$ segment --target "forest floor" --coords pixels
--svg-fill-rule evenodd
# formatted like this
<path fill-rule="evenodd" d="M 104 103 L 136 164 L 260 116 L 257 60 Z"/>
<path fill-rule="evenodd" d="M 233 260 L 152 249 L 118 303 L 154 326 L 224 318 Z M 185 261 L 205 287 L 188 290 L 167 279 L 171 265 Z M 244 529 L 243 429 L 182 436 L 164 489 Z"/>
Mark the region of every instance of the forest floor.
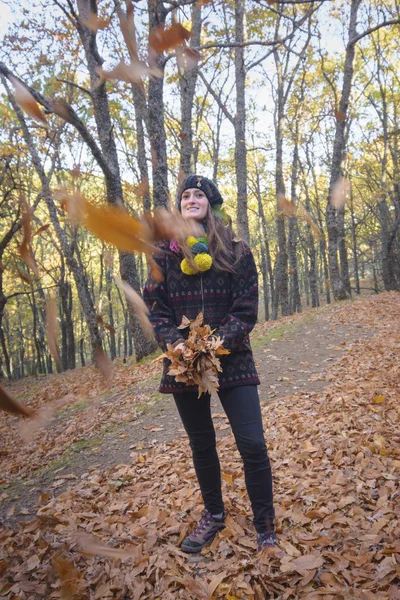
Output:
<path fill-rule="evenodd" d="M 116 361 L 112 383 L 106 383 L 93 366 L 43 378 L 28 378 L 6 388 L 15 398 L 47 415 L 47 425 L 35 430 L 36 424 L 5 415 L 0 416 L 1 447 L 0 500 L 0 599 L 68 598 L 77 599 L 201 599 L 327 598 L 399 599 L 400 567 L 399 475 L 400 469 L 400 295 L 387 293 L 312 310 L 274 322 L 258 323 L 251 337 L 261 381 L 259 389 L 269 453 L 273 469 L 279 549 L 257 553 L 241 464 L 227 420 L 216 398 L 213 403 L 228 519 L 226 529 L 198 556 L 187 556 L 179 550 L 179 543 L 202 511 L 201 500 L 190 458 L 188 443 L 171 397 L 158 393 L 161 364 L 152 361 L 139 365 Z"/>

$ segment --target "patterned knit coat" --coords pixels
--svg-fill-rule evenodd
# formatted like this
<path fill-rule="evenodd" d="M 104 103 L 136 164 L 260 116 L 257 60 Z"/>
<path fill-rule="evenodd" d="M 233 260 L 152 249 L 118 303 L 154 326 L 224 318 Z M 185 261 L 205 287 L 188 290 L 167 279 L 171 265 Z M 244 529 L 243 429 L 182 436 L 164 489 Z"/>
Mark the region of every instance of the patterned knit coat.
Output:
<path fill-rule="evenodd" d="M 232 274 L 225 271 L 216 271 L 213 267 L 208 271 L 192 275 L 186 275 L 181 271 L 180 264 L 183 257 L 169 250 L 169 243 L 160 243 L 160 254 L 154 257 L 164 276 L 164 280 L 160 282 L 149 279 L 144 290 L 144 299 L 150 311 L 150 320 L 160 347 L 165 350 L 168 343 L 172 344 L 188 336 L 188 329 L 180 330 L 177 327 L 185 316 L 192 320 L 202 311 L 204 315 L 204 322 L 217 329 L 215 334 L 224 338 L 224 346 L 232 352 L 221 357 L 222 372 L 219 376 L 220 390 L 238 386 L 260 384 L 250 344 L 249 335 L 257 320 L 258 300 L 258 281 L 256 265 L 250 248 L 242 242 L 243 251 L 236 265 L 236 273 Z M 171 361 L 164 358 L 163 372 L 159 390 L 163 393 L 185 392 L 197 390 L 197 386 L 187 386 L 181 382 L 176 382 L 174 377 L 166 375 Z"/>

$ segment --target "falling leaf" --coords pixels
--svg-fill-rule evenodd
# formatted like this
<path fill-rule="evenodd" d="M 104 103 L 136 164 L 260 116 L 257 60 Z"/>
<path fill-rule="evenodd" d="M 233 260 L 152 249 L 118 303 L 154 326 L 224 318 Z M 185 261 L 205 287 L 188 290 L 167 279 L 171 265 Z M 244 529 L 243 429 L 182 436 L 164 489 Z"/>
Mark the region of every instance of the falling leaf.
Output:
<path fill-rule="evenodd" d="M 148 259 L 149 266 L 150 270 L 150 276 L 154 281 L 159 282 L 163 281 L 164 280 L 164 276 L 162 271 L 160 267 L 153 258 L 153 257 L 149 256 Z"/>
<path fill-rule="evenodd" d="M 79 178 L 81 174 L 81 171 L 79 163 L 78 165 L 75 165 L 73 169 L 69 170 L 70 175 L 74 178 Z"/>
<path fill-rule="evenodd" d="M 27 417 L 31 417 L 34 413 L 32 410 L 22 405 L 8 394 L 0 384 L 0 409 L 8 413 L 12 414 L 21 415 Z"/>
<path fill-rule="evenodd" d="M 42 226 L 32 234 L 32 237 L 39 235 L 45 231 L 49 229 L 50 225 L 50 223 L 49 223 Z"/>
<path fill-rule="evenodd" d="M 110 381 L 112 379 L 113 371 L 113 367 L 111 362 L 101 347 L 99 345 L 95 347 L 94 356 L 95 363 L 101 373 L 103 377 L 106 381 Z"/>
<path fill-rule="evenodd" d="M 170 28 L 166 28 L 162 25 L 152 30 L 149 36 L 149 45 L 158 53 L 175 48 L 191 38 L 191 32 L 189 31 L 179 23 L 174 23 Z"/>
<path fill-rule="evenodd" d="M 331 195 L 330 204 L 337 209 L 343 208 L 347 201 L 348 196 L 350 191 L 350 184 L 349 180 L 342 176 L 336 181 L 333 187 Z"/>
<path fill-rule="evenodd" d="M 141 82 L 143 77 L 163 77 L 163 72 L 158 67 L 150 66 L 132 56 L 130 64 L 125 63 L 124 61 L 120 61 L 116 67 L 111 71 L 107 71 L 100 67 L 96 67 L 96 72 L 106 80 L 118 80 L 130 83 L 132 82 L 137 83 Z"/>
<path fill-rule="evenodd" d="M 71 106 L 63 99 L 59 99 L 57 100 L 53 100 L 51 106 L 54 113 L 69 123 L 74 124 L 76 123 L 76 118 L 73 110 Z"/>
<path fill-rule="evenodd" d="M 61 583 L 61 588 L 60 588 L 62 600 L 74 600 L 79 591 L 78 588 L 77 583 L 83 576 L 77 571 L 72 563 L 60 556 L 55 556 L 53 560 L 53 566 Z"/>
<path fill-rule="evenodd" d="M 149 310 L 141 297 L 126 281 L 122 280 L 115 276 L 113 277 L 116 283 L 123 291 L 128 302 L 131 307 L 133 312 L 138 320 L 144 333 L 149 337 L 153 337 L 153 328 L 148 318 Z"/>
<path fill-rule="evenodd" d="M 150 231 L 149 236 L 154 241 L 175 239 L 178 241 L 184 241 L 189 235 L 200 236 L 203 231 L 202 227 L 193 219 L 184 219 L 179 211 L 175 208 L 168 210 L 164 208 L 159 208 L 152 216 L 149 212 L 144 214 L 144 219 Z"/>
<path fill-rule="evenodd" d="M 133 252 L 138 251 L 150 253 L 153 249 L 150 243 L 146 242 L 147 228 L 141 221 L 130 216 L 124 209 L 117 206 L 104 206 L 98 207 L 88 202 L 84 196 L 78 192 L 69 193 L 64 189 L 59 189 L 57 195 L 61 201 L 62 207 L 67 211 L 72 221 L 76 223 L 82 223 L 93 233 L 103 241 L 114 245 L 121 250 L 128 252 Z"/>
<path fill-rule="evenodd" d="M 283 194 L 278 194 L 277 201 L 279 209 L 283 212 L 288 216 L 293 217 L 291 216 L 296 216 L 297 212 L 297 207 L 291 202 L 287 200 Z"/>
<path fill-rule="evenodd" d="M 111 19 L 107 19 L 101 18 L 96 14 L 90 11 L 84 16 L 80 16 L 80 20 L 83 25 L 92 31 L 103 30 L 111 23 Z"/>
<path fill-rule="evenodd" d="M 310 226 L 314 234 L 317 239 L 321 239 L 322 235 L 322 233 L 320 229 L 308 212 L 304 207 L 300 205 L 299 208 L 298 212 L 298 216 L 301 216 Z"/>
<path fill-rule="evenodd" d="M 346 113 L 341 110 L 339 110 L 335 109 L 334 112 L 335 117 L 337 121 L 341 122 L 345 121 L 346 117 Z"/>
<path fill-rule="evenodd" d="M 297 205 L 289 201 L 285 198 L 283 194 L 278 194 L 277 201 L 279 209 L 285 214 L 290 217 L 300 217 L 307 221 L 316 237 L 319 239 L 323 235 L 320 229 L 308 212 L 301 204 Z"/>
<path fill-rule="evenodd" d="M 57 305 L 55 297 L 48 297 L 46 305 L 46 321 L 47 341 L 49 348 L 51 354 L 56 364 L 59 371 L 63 370 L 62 369 L 61 363 L 58 350 L 57 339 L 58 324 L 57 321 Z"/>
<path fill-rule="evenodd" d="M 202 56 L 200 52 L 187 46 L 178 46 L 175 51 L 177 64 L 180 73 L 184 73 L 196 67 L 202 58 Z"/>
<path fill-rule="evenodd" d="M 22 258 L 28 267 L 32 269 L 36 276 L 39 276 L 38 268 L 35 260 L 33 254 L 31 244 L 32 233 L 31 228 L 31 212 L 29 207 L 25 199 L 21 198 L 22 209 L 23 213 L 22 219 L 23 231 L 24 235 L 22 243 L 19 248 L 19 252 Z"/>
<path fill-rule="evenodd" d="M 134 557 L 137 551 L 133 548 L 129 550 L 109 547 L 99 544 L 98 540 L 92 536 L 78 533 L 75 537 L 79 551 L 89 556 L 98 556 L 110 558 L 115 558 L 126 559 Z"/>
<path fill-rule="evenodd" d="M 11 75 L 10 74 L 9 78 L 14 88 L 14 96 L 16 101 L 23 110 L 30 116 L 34 119 L 40 122 L 45 124 L 47 123 L 45 117 L 40 108 L 38 104 L 29 90 L 18 79 Z"/>

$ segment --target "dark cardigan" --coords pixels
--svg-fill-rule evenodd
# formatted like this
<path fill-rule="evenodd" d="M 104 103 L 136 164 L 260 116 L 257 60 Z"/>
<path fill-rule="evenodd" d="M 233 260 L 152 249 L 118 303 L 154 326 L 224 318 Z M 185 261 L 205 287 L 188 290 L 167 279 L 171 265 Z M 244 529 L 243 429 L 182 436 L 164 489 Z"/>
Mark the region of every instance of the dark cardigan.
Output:
<path fill-rule="evenodd" d="M 181 322 L 183 316 L 193 319 L 202 311 L 204 315 L 204 322 L 217 329 L 216 334 L 224 338 L 224 346 L 232 352 L 221 358 L 222 371 L 219 375 L 220 389 L 246 385 L 259 385 L 259 381 L 250 344 L 249 334 L 257 320 L 258 302 L 258 281 L 256 265 L 250 248 L 242 242 L 243 252 L 236 265 L 236 273 L 232 274 L 225 271 L 217 271 L 212 268 L 208 271 L 193 275 L 186 275 L 181 271 L 180 264 L 183 256 L 169 251 L 169 243 L 160 243 L 160 254 L 154 257 L 164 276 L 163 282 L 156 282 L 150 277 L 145 287 L 143 295 L 150 312 L 150 320 L 160 347 L 166 351 L 167 342 L 171 344 L 188 336 L 188 329 L 180 330 L 176 328 Z M 166 373 L 171 361 L 164 359 L 163 372 L 159 390 L 163 393 L 171 393 L 197 390 L 197 386 L 187 386 Z"/>

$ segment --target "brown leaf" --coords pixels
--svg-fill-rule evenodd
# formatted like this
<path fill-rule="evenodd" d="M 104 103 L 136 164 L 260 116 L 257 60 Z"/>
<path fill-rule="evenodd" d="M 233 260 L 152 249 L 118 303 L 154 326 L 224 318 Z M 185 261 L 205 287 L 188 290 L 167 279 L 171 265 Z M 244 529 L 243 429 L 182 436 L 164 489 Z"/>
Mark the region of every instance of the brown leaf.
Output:
<path fill-rule="evenodd" d="M 34 119 L 45 124 L 47 123 L 45 117 L 40 108 L 38 104 L 31 93 L 18 79 L 11 75 L 10 74 L 9 78 L 14 88 L 14 96 L 16 101 L 23 110 L 30 116 Z"/>
<path fill-rule="evenodd" d="M 175 51 L 177 64 L 180 73 L 184 73 L 196 67 L 202 58 L 201 52 L 187 46 L 178 46 Z"/>
<path fill-rule="evenodd" d="M 338 209 L 343 208 L 347 201 L 347 198 L 350 191 L 350 182 L 345 177 L 341 176 L 334 185 L 332 189 L 331 197 L 330 201 L 331 205 Z"/>
<path fill-rule="evenodd" d="M 82 575 L 77 571 L 72 563 L 60 556 L 55 556 L 53 560 L 53 566 L 62 585 L 60 589 L 61 593 L 61 597 L 65 600 L 73 600 L 79 590 L 78 589 L 77 582 L 81 579 Z"/>
<path fill-rule="evenodd" d="M 335 117 L 337 121 L 341 122 L 345 121 L 346 118 L 346 114 L 341 110 L 337 110 L 336 108 L 334 111 Z"/>
<path fill-rule="evenodd" d="M 136 30 L 135 26 L 134 17 L 134 9 L 133 5 L 132 0 L 127 0 L 126 3 L 127 6 L 126 17 L 123 15 L 122 11 L 119 12 L 119 16 L 120 26 L 125 42 L 129 51 L 130 56 L 137 58 Z"/>
<path fill-rule="evenodd" d="M 149 311 L 145 303 L 141 297 L 126 281 L 122 280 L 115 276 L 113 277 L 116 283 L 123 291 L 127 300 L 140 324 L 143 331 L 148 337 L 153 337 L 153 328 L 148 318 Z"/>
<path fill-rule="evenodd" d="M 57 305 L 55 297 L 50 297 L 47 299 L 46 310 L 46 319 L 47 341 L 49 348 L 51 354 L 56 364 L 59 371 L 62 371 L 61 363 L 58 350 L 57 339 L 58 324 L 57 319 Z"/>
<path fill-rule="evenodd" d="M 312 554 L 307 554 L 297 558 L 291 561 L 295 568 L 300 574 L 304 574 L 307 570 L 311 570 L 320 567 L 324 564 L 324 559 L 322 555 L 318 553 Z"/>
<path fill-rule="evenodd" d="M 32 417 L 34 413 L 32 410 L 22 405 L 8 394 L 0 384 L 0 409 L 8 413 L 17 415 L 21 415 L 27 417 Z"/>
<path fill-rule="evenodd" d="M 32 234 L 32 237 L 39 235 L 48 229 L 49 229 L 50 225 L 50 223 L 49 223 L 42 226 Z"/>
<path fill-rule="evenodd" d="M 102 545 L 98 541 L 94 536 L 78 533 L 75 538 L 81 553 L 90 556 L 99 556 L 109 558 L 115 558 L 126 559 L 134 557 L 137 553 L 137 549 L 133 548 L 128 550 L 119 548 L 114 548 Z"/>
<path fill-rule="evenodd" d="M 174 23 L 170 28 L 166 28 L 162 25 L 152 30 L 149 36 L 149 45 L 158 53 L 175 48 L 191 38 L 191 32 L 189 31 L 179 23 Z"/>
<path fill-rule="evenodd" d="M 111 333 L 114 334 L 116 334 L 116 331 L 114 327 L 109 324 L 105 324 L 104 326 L 104 330 L 105 329 Z"/>
<path fill-rule="evenodd" d="M 96 14 L 90 11 L 84 16 L 80 16 L 80 20 L 83 25 L 92 31 L 103 30 L 110 24 L 111 20 L 110 18 L 106 19 L 101 18 Z"/>
<path fill-rule="evenodd" d="M 213 578 L 208 585 L 207 590 L 208 597 L 209 599 L 213 597 L 214 592 L 222 582 L 228 575 L 227 571 L 222 571 L 222 572 L 213 577 Z"/>
<path fill-rule="evenodd" d="M 149 266 L 150 270 L 150 275 L 153 280 L 157 282 L 160 282 L 164 280 L 164 276 L 162 271 L 160 267 L 153 258 L 153 257 L 149 256 L 148 259 Z"/>
<path fill-rule="evenodd" d="M 51 106 L 54 113 L 69 123 L 74 124 L 77 118 L 74 116 L 72 107 L 63 99 L 52 100 L 52 104 Z"/>
<path fill-rule="evenodd" d="M 287 200 L 283 194 L 278 194 L 277 201 L 279 209 L 283 212 L 288 216 L 296 216 L 297 212 L 297 207 L 291 202 Z"/>
<path fill-rule="evenodd" d="M 74 178 L 76 178 L 80 177 L 81 173 L 80 165 L 78 164 L 79 165 L 75 165 L 73 169 L 69 170 L 70 175 Z"/>
<path fill-rule="evenodd" d="M 97 346 L 94 352 L 94 359 L 96 364 L 105 380 L 108 381 L 112 378 L 113 372 L 113 367 L 111 362 L 101 347 Z"/>
<path fill-rule="evenodd" d="M 124 61 L 120 61 L 116 67 L 112 71 L 107 71 L 100 67 L 96 67 L 96 72 L 106 80 L 120 80 L 129 83 L 133 82 L 136 83 L 140 83 L 143 77 L 163 77 L 163 72 L 158 68 L 153 66 L 149 66 L 144 62 L 132 57 L 130 64 L 126 64 Z"/>
<path fill-rule="evenodd" d="M 162 208 L 155 211 L 154 216 L 147 212 L 144 215 L 144 219 L 150 231 L 149 236 L 154 241 L 175 239 L 178 241 L 184 241 L 189 235 L 200 236 L 203 230 L 199 224 L 193 219 L 184 219 L 177 209 L 169 210 Z"/>
<path fill-rule="evenodd" d="M 140 221 L 132 217 L 122 208 L 118 206 L 104 206 L 98 207 L 92 204 L 79 192 L 69 193 L 64 189 L 60 189 L 57 194 L 61 201 L 62 206 L 68 213 L 73 222 L 79 222 L 83 224 L 99 238 L 103 241 L 114 245 L 121 250 L 128 252 L 132 252 L 139 251 L 149 253 L 154 249 L 146 239 L 148 232 L 144 224 Z"/>

